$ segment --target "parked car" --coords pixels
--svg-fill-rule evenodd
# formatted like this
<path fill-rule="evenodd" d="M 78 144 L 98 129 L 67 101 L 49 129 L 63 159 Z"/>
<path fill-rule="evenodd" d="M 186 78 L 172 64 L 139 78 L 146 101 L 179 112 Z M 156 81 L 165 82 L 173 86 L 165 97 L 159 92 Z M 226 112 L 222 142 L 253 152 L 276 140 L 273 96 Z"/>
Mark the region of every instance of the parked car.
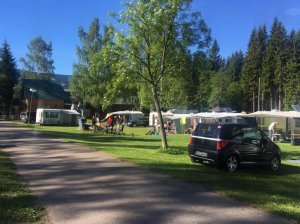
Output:
<path fill-rule="evenodd" d="M 237 171 L 241 164 L 265 164 L 269 166 L 273 172 L 279 169 L 281 162 L 281 153 L 280 148 L 261 131 L 255 127 L 246 124 L 230 123 L 199 123 L 197 126 L 193 134 L 192 134 L 188 148 L 190 158 L 193 162 L 200 163 L 207 162 L 215 165 L 218 167 L 225 167 L 228 171 L 233 172 Z"/>
<path fill-rule="evenodd" d="M 20 115 L 20 120 L 25 123 L 27 123 L 29 118 L 29 112 L 21 112 Z M 33 123 L 35 122 L 36 116 L 36 112 L 31 112 L 30 115 L 30 122 Z"/>
<path fill-rule="evenodd" d="M 145 126 L 143 127 L 149 126 L 149 118 L 143 117 L 141 118 L 140 118 L 137 120 L 131 120 L 126 124 L 130 127 L 143 126 Z"/>

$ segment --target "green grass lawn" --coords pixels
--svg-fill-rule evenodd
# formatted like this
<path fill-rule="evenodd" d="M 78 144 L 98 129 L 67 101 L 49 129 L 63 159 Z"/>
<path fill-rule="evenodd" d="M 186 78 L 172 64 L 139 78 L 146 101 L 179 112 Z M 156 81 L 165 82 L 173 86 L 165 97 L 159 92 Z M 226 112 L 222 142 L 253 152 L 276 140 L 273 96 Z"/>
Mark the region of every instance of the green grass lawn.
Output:
<path fill-rule="evenodd" d="M 14 166 L 12 162 L 4 152 L 0 150 L 0 224 L 21 223 L 42 223 L 42 220 L 41 220 L 43 212 L 42 208 L 36 203 L 36 198 L 32 195 L 28 189 L 27 183 L 18 175 Z"/>
<path fill-rule="evenodd" d="M 287 162 L 288 159 L 300 159 L 300 146 L 293 146 L 283 143 L 279 144 L 282 150 L 283 156 L 282 166 L 278 172 L 274 174 L 265 167 L 244 167 L 238 172 L 233 174 L 210 166 L 191 163 L 187 153 L 187 147 L 189 140 L 189 135 L 178 135 L 168 136 L 168 142 L 171 149 L 180 154 L 174 155 L 163 153 L 159 150 L 161 143 L 160 136 L 151 136 L 145 135 L 147 128 L 124 128 L 127 135 L 123 136 L 101 135 L 83 132 L 74 127 L 64 127 L 38 126 L 30 125 L 37 130 L 59 137 L 68 141 L 88 146 L 92 149 L 104 151 L 123 160 L 131 162 L 148 168 L 156 172 L 167 174 L 188 182 L 200 185 L 208 189 L 241 201 L 247 202 L 256 207 L 262 208 L 274 213 L 282 215 L 294 220 L 300 223 L 300 166 L 295 163 Z M 133 137 L 128 133 L 134 133 Z"/>

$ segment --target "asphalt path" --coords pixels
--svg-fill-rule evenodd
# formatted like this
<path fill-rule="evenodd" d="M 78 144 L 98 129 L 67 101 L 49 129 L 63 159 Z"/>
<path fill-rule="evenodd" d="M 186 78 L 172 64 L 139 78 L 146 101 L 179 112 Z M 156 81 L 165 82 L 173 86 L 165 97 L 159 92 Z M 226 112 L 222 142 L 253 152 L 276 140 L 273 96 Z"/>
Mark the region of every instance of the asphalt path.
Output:
<path fill-rule="evenodd" d="M 0 121 L 0 147 L 8 153 L 18 168 L 18 172 L 29 181 L 31 189 L 39 198 L 41 204 L 46 210 L 50 220 L 54 224 L 160 224 L 221 223 L 226 224 L 265 223 L 277 224 L 291 223 L 286 219 L 252 207 L 246 204 L 235 201 L 204 189 L 196 185 L 187 184 L 166 176 L 153 173 L 143 168 L 123 162 L 104 153 L 95 151 L 48 136 L 23 127 L 17 126 L 5 121 Z"/>

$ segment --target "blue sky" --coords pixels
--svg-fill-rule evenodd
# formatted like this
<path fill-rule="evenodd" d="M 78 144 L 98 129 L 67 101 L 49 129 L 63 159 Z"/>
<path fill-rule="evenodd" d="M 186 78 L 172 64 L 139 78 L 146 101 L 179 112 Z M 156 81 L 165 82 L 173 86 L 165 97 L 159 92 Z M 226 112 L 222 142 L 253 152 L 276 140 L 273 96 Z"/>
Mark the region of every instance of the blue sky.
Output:
<path fill-rule="evenodd" d="M 94 17 L 99 17 L 101 25 L 113 21 L 108 15 L 109 12 L 120 12 L 122 8 L 121 0 L 111 0 L 107 1 L 103 0 L 0 0 L 1 7 L 0 18 L 0 44 L 6 39 L 11 47 L 12 52 L 20 68 L 19 62 L 19 58 L 25 56 L 28 50 L 27 46 L 32 39 L 40 35 L 47 42 L 52 42 L 53 46 L 53 57 L 56 69 L 55 73 L 68 75 L 72 74 L 72 64 L 77 62 L 76 51 L 76 47 L 79 43 L 77 32 L 79 26 L 88 27 Z M 291 29 L 300 30 L 300 0 L 194 0 L 193 5 L 193 9 L 201 12 L 204 19 L 212 31 L 212 37 L 218 40 L 220 48 L 220 54 L 224 57 L 228 57 L 232 53 L 239 50 L 246 51 L 250 35 L 253 28 L 265 24 L 269 31 L 275 17 L 278 17 L 290 33 Z"/>

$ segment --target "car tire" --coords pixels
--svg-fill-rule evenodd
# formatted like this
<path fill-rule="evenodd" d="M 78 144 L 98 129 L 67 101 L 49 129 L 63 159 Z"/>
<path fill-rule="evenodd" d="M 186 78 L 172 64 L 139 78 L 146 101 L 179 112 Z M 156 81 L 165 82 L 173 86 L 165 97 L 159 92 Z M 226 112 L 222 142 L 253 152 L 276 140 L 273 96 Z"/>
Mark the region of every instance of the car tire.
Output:
<path fill-rule="evenodd" d="M 280 159 L 278 155 L 275 155 L 271 158 L 270 163 L 270 167 L 273 172 L 275 172 L 279 169 L 280 165 Z"/>
<path fill-rule="evenodd" d="M 239 166 L 239 161 L 237 156 L 235 155 L 230 155 L 226 158 L 225 163 L 225 167 L 227 171 L 232 172 L 236 172 L 238 170 Z"/>

